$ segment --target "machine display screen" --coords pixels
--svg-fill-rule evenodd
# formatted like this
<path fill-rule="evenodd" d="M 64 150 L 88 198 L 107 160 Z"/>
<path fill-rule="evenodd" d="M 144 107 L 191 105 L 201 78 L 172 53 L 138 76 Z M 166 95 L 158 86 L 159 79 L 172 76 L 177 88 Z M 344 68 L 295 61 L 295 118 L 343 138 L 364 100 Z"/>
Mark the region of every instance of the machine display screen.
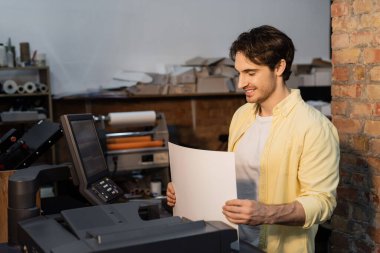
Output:
<path fill-rule="evenodd" d="M 75 120 L 71 122 L 72 131 L 78 148 L 79 157 L 82 163 L 83 168 L 86 175 L 87 179 L 92 178 L 100 173 L 108 170 L 99 141 L 98 136 L 94 124 L 93 120 L 81 120 L 75 121 Z"/>

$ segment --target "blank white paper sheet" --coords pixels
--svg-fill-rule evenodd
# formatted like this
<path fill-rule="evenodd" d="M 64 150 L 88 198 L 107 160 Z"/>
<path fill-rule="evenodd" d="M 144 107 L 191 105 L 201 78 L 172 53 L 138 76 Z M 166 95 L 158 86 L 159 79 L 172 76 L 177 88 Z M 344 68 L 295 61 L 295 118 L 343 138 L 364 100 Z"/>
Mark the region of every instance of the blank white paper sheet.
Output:
<path fill-rule="evenodd" d="M 169 142 L 169 152 L 171 176 L 172 181 L 176 194 L 176 204 L 173 210 L 173 215 L 187 218 L 191 220 L 203 220 L 207 221 L 218 220 L 226 223 L 237 229 L 237 225 L 230 223 L 225 217 L 222 212 L 222 207 L 226 201 L 237 198 L 235 166 L 235 158 L 234 153 L 230 152 L 201 150 L 183 147 Z"/>

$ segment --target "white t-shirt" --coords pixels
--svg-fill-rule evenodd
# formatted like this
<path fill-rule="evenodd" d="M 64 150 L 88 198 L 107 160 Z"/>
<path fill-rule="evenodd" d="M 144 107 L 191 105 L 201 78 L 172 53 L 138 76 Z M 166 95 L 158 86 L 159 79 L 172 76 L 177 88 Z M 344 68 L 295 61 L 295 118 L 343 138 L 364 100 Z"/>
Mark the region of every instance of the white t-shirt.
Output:
<path fill-rule="evenodd" d="M 237 194 L 239 199 L 247 199 L 258 200 L 258 185 L 260 173 L 260 157 L 269 134 L 272 122 L 272 116 L 264 117 L 257 115 L 255 120 L 239 142 L 235 154 L 237 186 Z M 257 226 L 239 225 L 239 238 L 244 240 L 256 246 L 259 244 L 259 238 L 260 228 Z"/>

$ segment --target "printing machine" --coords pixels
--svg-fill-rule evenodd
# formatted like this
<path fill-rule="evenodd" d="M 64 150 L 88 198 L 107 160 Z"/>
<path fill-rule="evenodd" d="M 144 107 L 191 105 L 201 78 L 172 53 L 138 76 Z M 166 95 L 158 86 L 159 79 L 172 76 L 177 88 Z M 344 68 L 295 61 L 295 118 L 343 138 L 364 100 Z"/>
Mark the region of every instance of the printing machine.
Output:
<path fill-rule="evenodd" d="M 35 218 L 20 222 L 20 241 L 32 252 L 72 253 L 95 252 L 132 252 L 136 253 L 151 252 L 165 253 L 176 252 L 222 252 L 226 253 L 230 252 L 230 245 L 236 238 L 236 232 L 222 222 L 191 221 L 178 217 L 171 217 L 147 221 L 143 221 L 137 216 L 136 203 L 122 203 L 109 205 L 88 207 L 62 211 L 60 217 L 55 219 L 39 216 Z M 66 223 L 68 230 L 61 223 Z"/>
<path fill-rule="evenodd" d="M 32 166 L 15 172 L 8 180 L 8 243 L 23 252 L 50 253 L 75 253 L 106 252 L 114 253 L 123 252 L 133 253 L 154 252 L 158 253 L 191 252 L 205 253 L 252 252 L 263 252 L 244 242 L 237 242 L 237 230 L 220 221 L 189 220 L 184 217 L 171 216 L 167 217 L 156 216 L 154 211 L 156 206 L 149 201 L 136 202 L 125 199 L 122 192 L 108 177 L 109 173 L 102 151 L 96 130 L 93 116 L 89 114 L 79 114 L 75 115 L 61 115 L 62 128 L 73 160 L 72 164 Z M 75 184 L 79 184 L 79 191 L 93 206 L 64 210 L 59 213 L 51 215 L 42 215 L 40 210 L 36 203 L 36 194 L 40 187 L 44 184 L 66 179 L 71 177 Z"/>
<path fill-rule="evenodd" d="M 117 172 L 141 169 L 148 169 L 158 167 L 168 167 L 169 163 L 168 156 L 168 130 L 164 114 L 159 112 L 149 111 L 131 112 L 110 113 L 106 116 L 101 116 L 95 117 L 95 120 L 101 122 L 102 127 L 106 129 L 106 124 L 114 128 L 124 130 L 119 132 L 109 131 L 106 133 L 107 151 L 106 155 L 109 166 L 113 165 L 117 159 Z"/>
<path fill-rule="evenodd" d="M 169 134 L 164 113 L 152 111 L 133 111 L 131 112 L 113 112 L 106 115 L 94 116 L 95 120 L 104 131 L 103 137 L 104 141 L 106 159 L 109 170 L 115 175 L 125 175 L 134 171 L 143 171 L 149 174 L 148 170 L 153 170 L 158 172 L 158 176 L 163 186 L 166 186 L 169 181 L 169 169 L 168 146 Z"/>
<path fill-rule="evenodd" d="M 231 251 L 230 244 L 237 239 L 236 230 L 220 221 L 192 221 L 175 216 L 148 220 L 142 220 L 138 209 L 150 206 L 141 202 L 125 202 L 91 206 L 80 208 L 65 210 L 55 215 L 41 216 L 35 201 L 37 191 L 40 185 L 50 180 L 59 180 L 69 176 L 69 165 L 41 165 L 18 171 L 10 177 L 9 184 L 8 230 L 10 244 L 17 245 L 25 252 L 55 253 L 122 252 L 140 253 L 145 252 L 171 253 L 178 252 L 215 252 L 226 253 Z"/>
<path fill-rule="evenodd" d="M 62 128 L 72 157 L 72 164 L 33 166 L 23 170 L 18 170 L 9 178 L 8 187 L 8 226 L 9 244 L 18 245 L 25 252 L 54 253 L 69 252 L 73 253 L 102 252 L 132 252 L 136 253 L 149 252 L 167 253 L 182 252 L 213 252 L 228 253 L 231 249 L 231 243 L 237 240 L 237 231 L 221 221 L 191 221 L 185 218 L 171 216 L 162 218 L 153 215 L 146 220 L 142 219 L 140 210 L 148 213 L 156 207 L 150 202 L 132 202 L 125 199 L 122 191 L 109 177 L 109 173 L 97 134 L 93 116 L 89 114 L 61 115 Z M 75 184 L 79 184 L 79 191 L 93 206 L 64 210 L 57 214 L 42 216 L 36 204 L 36 194 L 40 186 L 47 183 L 69 178 L 71 176 Z"/>

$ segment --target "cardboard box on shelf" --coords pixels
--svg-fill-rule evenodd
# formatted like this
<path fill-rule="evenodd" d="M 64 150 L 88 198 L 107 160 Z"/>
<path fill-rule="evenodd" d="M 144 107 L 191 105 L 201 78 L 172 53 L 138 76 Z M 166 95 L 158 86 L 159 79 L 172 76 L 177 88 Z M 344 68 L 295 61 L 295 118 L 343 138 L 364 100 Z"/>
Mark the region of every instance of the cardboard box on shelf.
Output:
<path fill-rule="evenodd" d="M 293 64 L 292 67 L 292 73 L 288 81 L 286 82 L 289 88 L 295 88 L 299 86 L 314 86 L 315 84 L 315 79 L 312 73 L 312 65 L 310 64 Z"/>
<path fill-rule="evenodd" d="M 292 77 L 295 79 L 291 81 L 301 82 L 298 86 L 327 86 L 331 85 L 331 62 L 322 60 L 321 58 L 314 58 L 311 64 L 294 64 L 292 67 Z M 296 79 L 299 78 L 299 80 Z M 288 83 L 291 84 L 291 82 Z"/>
<path fill-rule="evenodd" d="M 144 84 L 140 83 L 136 85 L 131 87 L 128 87 L 127 89 L 128 93 L 132 95 L 166 95 L 168 91 L 168 85 L 166 84 Z"/>
<path fill-rule="evenodd" d="M 180 66 L 173 68 L 172 74 L 171 72 L 170 75 L 170 79 L 169 83 L 173 84 L 173 85 L 177 84 L 186 83 L 195 83 L 196 81 L 196 77 L 194 69 L 194 67 Z"/>
<path fill-rule="evenodd" d="M 201 78 L 199 79 L 197 85 L 197 93 L 225 93 L 234 92 L 235 90 L 234 84 L 231 78 L 224 77 L 218 76 L 209 76 L 211 77 Z"/>
<path fill-rule="evenodd" d="M 297 76 L 300 77 L 302 82 L 299 86 L 315 86 L 315 78 L 313 74 L 304 74 Z"/>
<path fill-rule="evenodd" d="M 302 74 L 295 77 L 298 77 L 302 79 L 300 79 L 301 83 L 298 85 L 301 86 L 330 86 L 331 84 L 331 69 L 329 68 L 312 68 L 311 73 L 307 74 Z"/>
<path fill-rule="evenodd" d="M 195 74 L 197 78 L 202 78 L 210 76 L 209 70 L 208 67 L 197 67 L 193 68 L 195 69 Z"/>
<path fill-rule="evenodd" d="M 332 77 L 331 68 L 313 68 L 313 73 L 315 77 L 315 86 L 327 86 L 331 85 L 331 79 Z"/>
<path fill-rule="evenodd" d="M 233 67 L 234 67 L 235 62 L 231 59 L 229 58 L 225 58 L 220 62 L 218 63 L 221 64 L 228 66 Z"/>
<path fill-rule="evenodd" d="M 218 64 L 215 68 L 213 73 L 214 75 L 218 75 L 226 77 L 233 78 L 237 76 L 238 74 L 238 73 L 233 67 L 224 65 L 222 64 Z"/>
<path fill-rule="evenodd" d="M 197 85 L 194 83 L 192 84 L 185 84 L 169 85 L 168 92 L 168 94 L 192 94 L 196 93 L 196 89 Z"/>
<path fill-rule="evenodd" d="M 293 64 L 292 67 L 292 71 L 294 75 L 305 75 L 310 74 L 313 66 L 310 64 Z"/>
<path fill-rule="evenodd" d="M 224 57 L 209 58 L 199 57 L 195 57 L 185 62 L 185 65 L 188 66 L 192 66 L 198 68 L 207 69 L 209 75 L 215 75 L 215 70 L 220 66 L 224 65 L 223 63 L 225 59 Z"/>
<path fill-rule="evenodd" d="M 149 84 L 153 84 L 164 85 L 169 83 L 169 76 L 170 78 L 169 74 L 150 73 L 147 73 L 148 75 L 152 77 L 152 82 Z"/>

